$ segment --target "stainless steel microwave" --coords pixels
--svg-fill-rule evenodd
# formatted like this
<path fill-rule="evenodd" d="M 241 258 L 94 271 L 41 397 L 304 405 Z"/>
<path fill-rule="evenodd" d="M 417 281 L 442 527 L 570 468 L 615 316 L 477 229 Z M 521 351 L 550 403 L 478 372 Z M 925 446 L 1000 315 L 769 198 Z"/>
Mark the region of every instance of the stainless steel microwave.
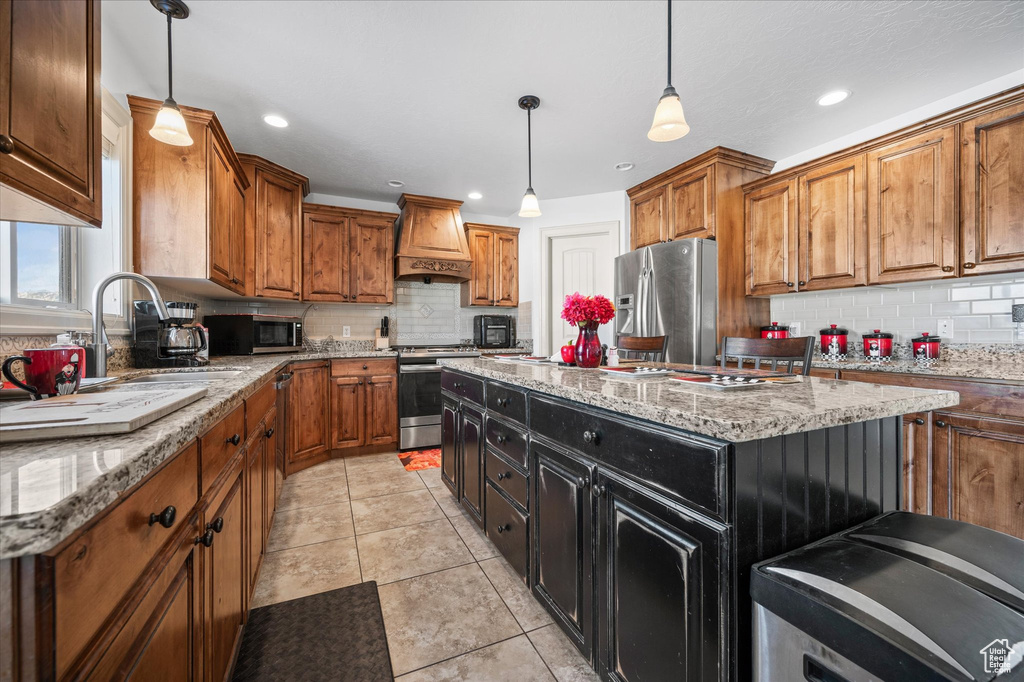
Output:
<path fill-rule="evenodd" d="M 513 348 L 516 344 L 516 321 L 514 317 L 506 315 L 476 315 L 474 319 L 474 344 L 480 348 Z"/>
<path fill-rule="evenodd" d="M 209 343 L 210 355 L 245 355 L 284 352 L 296 352 L 302 350 L 302 318 L 273 315 L 235 314 L 227 315 L 209 315 L 204 317 L 203 322 L 209 332 Z"/>

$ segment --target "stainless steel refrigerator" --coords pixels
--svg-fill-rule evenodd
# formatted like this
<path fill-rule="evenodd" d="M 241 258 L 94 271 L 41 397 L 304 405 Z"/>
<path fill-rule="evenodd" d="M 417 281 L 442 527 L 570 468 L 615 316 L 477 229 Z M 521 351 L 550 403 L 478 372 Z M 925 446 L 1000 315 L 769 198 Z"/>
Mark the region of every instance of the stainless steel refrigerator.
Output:
<path fill-rule="evenodd" d="M 715 364 L 717 332 L 717 242 L 705 239 L 686 239 L 641 248 L 615 258 L 615 293 L 616 315 L 614 323 L 616 336 L 667 336 L 666 361 L 680 363 Z"/>

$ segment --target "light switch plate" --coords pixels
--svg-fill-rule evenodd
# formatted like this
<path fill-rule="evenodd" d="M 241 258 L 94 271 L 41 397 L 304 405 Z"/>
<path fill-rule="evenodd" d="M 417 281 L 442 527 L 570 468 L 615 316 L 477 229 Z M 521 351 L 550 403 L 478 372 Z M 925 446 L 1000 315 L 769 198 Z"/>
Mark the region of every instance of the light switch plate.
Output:
<path fill-rule="evenodd" d="M 951 319 L 939 319 L 937 325 L 937 334 L 938 336 L 948 340 L 953 335 L 953 323 Z"/>
<path fill-rule="evenodd" d="M 342 333 L 343 337 L 347 338 L 351 336 L 351 327 L 349 326 L 343 326 Z"/>

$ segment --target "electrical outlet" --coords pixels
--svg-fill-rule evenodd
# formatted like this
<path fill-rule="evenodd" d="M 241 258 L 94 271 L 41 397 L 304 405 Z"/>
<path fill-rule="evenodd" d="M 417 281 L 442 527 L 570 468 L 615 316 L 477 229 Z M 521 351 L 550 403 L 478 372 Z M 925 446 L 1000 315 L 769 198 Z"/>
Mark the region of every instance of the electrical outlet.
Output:
<path fill-rule="evenodd" d="M 790 322 L 789 325 L 790 337 L 797 337 L 801 336 L 801 322 Z"/>
<path fill-rule="evenodd" d="M 343 326 L 342 333 L 343 337 L 347 338 L 351 336 L 351 327 L 349 326 Z"/>
<path fill-rule="evenodd" d="M 943 338 L 947 343 L 953 332 L 953 323 L 951 319 L 940 319 L 937 324 L 937 335 Z"/>

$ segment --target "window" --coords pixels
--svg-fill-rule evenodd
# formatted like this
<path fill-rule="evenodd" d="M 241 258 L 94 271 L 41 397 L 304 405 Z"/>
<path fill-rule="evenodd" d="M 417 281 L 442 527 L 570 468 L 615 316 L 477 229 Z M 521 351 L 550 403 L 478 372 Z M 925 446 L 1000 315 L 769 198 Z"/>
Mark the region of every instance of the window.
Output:
<path fill-rule="evenodd" d="M 3 302 L 25 305 L 34 305 L 49 308 L 74 308 L 76 303 L 76 263 L 74 243 L 74 228 L 45 224 L 0 222 L 0 256 L 5 267 L 4 286 L 2 292 Z"/>

